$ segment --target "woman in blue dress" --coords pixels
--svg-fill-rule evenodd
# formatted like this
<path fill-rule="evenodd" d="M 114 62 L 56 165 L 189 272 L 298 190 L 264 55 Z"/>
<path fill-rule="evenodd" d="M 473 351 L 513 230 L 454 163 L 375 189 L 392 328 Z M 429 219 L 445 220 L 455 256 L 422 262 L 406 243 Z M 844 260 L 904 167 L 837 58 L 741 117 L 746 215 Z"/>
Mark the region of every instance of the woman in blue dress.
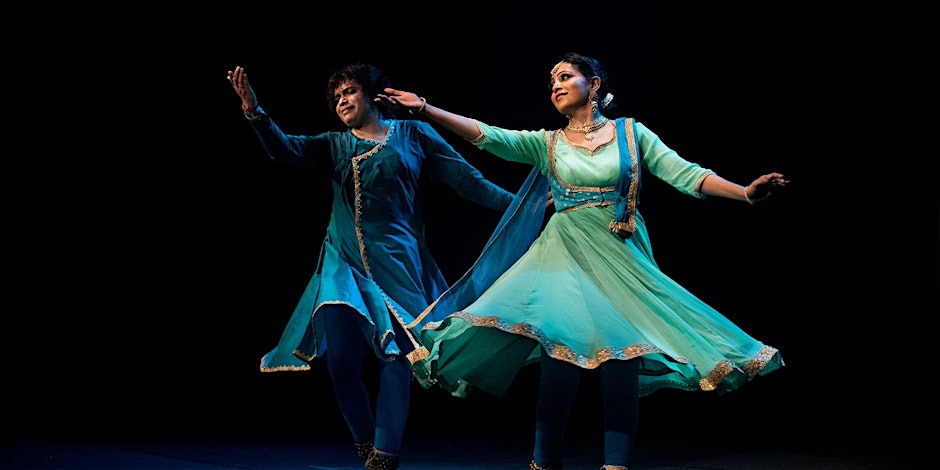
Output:
<path fill-rule="evenodd" d="M 313 359 L 325 356 L 337 403 L 352 435 L 357 453 L 369 469 L 396 469 L 409 406 L 411 364 L 428 354 L 416 334 L 425 322 L 441 318 L 421 314 L 448 286 L 425 241 L 424 203 L 432 177 L 441 181 L 472 202 L 500 211 L 506 210 L 515 196 L 486 179 L 425 121 L 392 119 L 392 110 L 374 100 L 391 83 L 384 72 L 369 64 L 356 63 L 337 68 L 327 80 L 326 102 L 348 129 L 309 135 L 285 134 L 261 108 L 243 67 L 228 72 L 228 79 L 242 101 L 242 110 L 270 158 L 322 172 L 333 188 L 331 215 L 315 271 L 292 314 L 276 347 L 262 358 L 260 366 L 262 372 L 308 370 Z M 374 413 L 362 372 L 364 361 L 378 359 L 379 388 Z"/>
<path fill-rule="evenodd" d="M 534 240 L 515 236 L 513 217 L 504 217 L 474 269 L 483 274 L 468 272 L 424 313 L 437 317 L 445 310 L 446 319 L 424 325 L 422 341 L 431 353 L 413 364 L 417 376 L 426 387 L 435 383 L 460 397 L 477 388 L 501 396 L 522 365 L 540 363 L 540 385 L 536 407 L 535 444 L 530 469 L 561 469 L 564 434 L 583 370 L 599 370 L 603 408 L 605 469 L 624 469 L 630 465 L 637 425 L 639 398 L 664 388 L 729 392 L 756 376 L 768 374 L 784 365 L 778 350 L 755 339 L 662 272 L 654 259 L 645 222 L 639 210 L 641 180 L 653 175 L 692 197 L 715 196 L 755 204 L 788 183 L 780 172 L 764 174 L 746 185 L 736 184 L 699 165 L 683 159 L 647 127 L 631 118 L 607 118 L 614 108 L 604 65 L 593 58 L 569 52 L 550 70 L 551 101 L 570 122 L 563 130 L 506 130 L 434 107 L 416 94 L 388 88 L 379 98 L 386 103 L 416 112 L 503 159 L 532 165 L 535 177 L 547 181 L 556 210 Z M 542 185 L 533 184 L 516 195 L 538 207 Z M 532 243 L 519 257 L 493 256 L 519 242 Z M 497 275 L 499 262 L 507 267 Z"/>

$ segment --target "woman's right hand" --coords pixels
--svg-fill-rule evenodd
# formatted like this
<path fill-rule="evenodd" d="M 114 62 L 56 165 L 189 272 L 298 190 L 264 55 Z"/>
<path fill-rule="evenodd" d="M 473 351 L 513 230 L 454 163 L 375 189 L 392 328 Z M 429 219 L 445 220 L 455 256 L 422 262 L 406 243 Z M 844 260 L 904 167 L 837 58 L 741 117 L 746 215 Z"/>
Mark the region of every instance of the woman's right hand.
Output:
<path fill-rule="evenodd" d="M 384 88 L 385 93 L 378 93 L 374 101 L 393 108 L 407 111 L 411 114 L 420 114 L 425 116 L 428 120 L 453 132 L 464 139 L 474 142 L 479 140 L 483 134 L 481 129 L 475 120 L 470 118 L 447 111 L 439 107 L 429 105 L 426 99 L 414 93 L 390 88 Z"/>
<path fill-rule="evenodd" d="M 393 89 L 394 88 L 384 88 L 385 93 L 379 93 L 374 100 L 375 101 L 390 107 L 407 111 L 413 114 L 422 111 L 426 101 L 415 93 Z"/>
<path fill-rule="evenodd" d="M 242 101 L 242 106 L 243 110 L 254 110 L 258 104 L 255 94 L 249 83 L 247 74 L 242 66 L 236 66 L 235 71 L 228 71 L 227 78 Z"/>

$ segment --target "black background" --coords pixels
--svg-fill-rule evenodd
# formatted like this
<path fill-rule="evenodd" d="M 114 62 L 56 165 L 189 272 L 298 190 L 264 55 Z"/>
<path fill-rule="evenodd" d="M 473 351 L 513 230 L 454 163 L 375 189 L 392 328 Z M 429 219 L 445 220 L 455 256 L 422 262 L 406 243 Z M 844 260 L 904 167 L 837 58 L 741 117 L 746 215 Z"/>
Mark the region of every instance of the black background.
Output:
<path fill-rule="evenodd" d="M 237 9 L 163 5 L 124 11 L 37 11 L 21 16 L 28 32 L 13 39 L 7 70 L 5 188 L 8 275 L 4 335 L 8 434 L 344 434 L 323 363 L 307 373 L 260 374 L 259 358 L 274 346 L 312 271 L 328 216 L 329 186 L 316 174 L 270 162 L 240 111 L 240 102 L 224 75 L 237 65 L 245 66 L 261 103 L 285 131 L 300 134 L 342 128 L 323 100 L 329 69 L 356 60 L 371 62 L 386 70 L 397 87 L 419 93 L 435 105 L 505 128 L 557 128 L 566 124 L 548 100 L 547 75 L 558 55 L 571 49 L 605 61 L 620 110 L 647 125 L 681 155 L 741 184 L 769 171 L 781 171 L 793 182 L 785 191 L 756 207 L 721 199 L 695 200 L 652 178 L 646 179 L 641 205 L 661 269 L 762 341 L 780 349 L 788 366 L 725 397 L 665 391 L 642 400 L 641 432 L 670 439 L 777 442 L 813 447 L 909 444 L 920 433 L 909 426 L 935 407 L 927 380 L 932 369 L 933 324 L 940 310 L 938 291 L 937 93 L 936 8 L 908 2 L 689 2 L 433 3 L 411 2 L 370 9 L 352 3 L 298 8 L 252 4 Z M 536 371 L 526 369 L 505 398 L 478 395 L 464 401 L 415 386 L 409 431 L 460 435 L 485 422 L 495 438 L 529 440 Z M 449 280 L 467 269 L 499 217 L 438 187 L 430 204 L 429 240 Z M 492 180 L 513 191 L 529 168 L 495 159 L 442 130 L 442 134 Z M 594 438 L 598 412 L 589 377 L 571 432 Z"/>

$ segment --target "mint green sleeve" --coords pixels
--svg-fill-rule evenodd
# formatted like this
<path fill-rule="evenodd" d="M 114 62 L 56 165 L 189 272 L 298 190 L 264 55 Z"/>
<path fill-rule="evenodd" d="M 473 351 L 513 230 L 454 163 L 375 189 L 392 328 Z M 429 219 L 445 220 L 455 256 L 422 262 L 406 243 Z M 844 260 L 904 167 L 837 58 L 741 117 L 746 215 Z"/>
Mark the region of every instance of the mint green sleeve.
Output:
<path fill-rule="evenodd" d="M 664 144 L 656 134 L 640 122 L 636 122 L 639 146 L 643 157 L 643 163 L 646 170 L 653 175 L 674 187 L 681 192 L 699 198 L 706 198 L 700 191 L 701 184 L 706 177 L 714 172 L 695 163 L 688 161 L 681 157 L 673 150 Z"/>
<path fill-rule="evenodd" d="M 535 131 L 525 130 L 510 130 L 488 125 L 479 121 L 475 121 L 482 131 L 481 137 L 471 142 L 478 148 L 489 152 L 505 160 L 529 164 L 535 166 L 544 174 L 547 167 L 547 137 L 548 133 L 544 130 Z"/>

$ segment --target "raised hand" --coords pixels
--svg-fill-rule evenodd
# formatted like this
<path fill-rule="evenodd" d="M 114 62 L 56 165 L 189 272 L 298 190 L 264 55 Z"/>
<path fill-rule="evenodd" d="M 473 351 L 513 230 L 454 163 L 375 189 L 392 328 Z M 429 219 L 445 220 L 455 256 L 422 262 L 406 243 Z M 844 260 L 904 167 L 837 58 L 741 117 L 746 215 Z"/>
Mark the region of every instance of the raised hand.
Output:
<path fill-rule="evenodd" d="M 243 110 L 254 110 L 257 106 L 257 99 L 255 94 L 249 83 L 247 74 L 242 66 L 236 66 L 235 71 L 228 71 L 227 78 L 242 101 L 242 106 Z"/>

